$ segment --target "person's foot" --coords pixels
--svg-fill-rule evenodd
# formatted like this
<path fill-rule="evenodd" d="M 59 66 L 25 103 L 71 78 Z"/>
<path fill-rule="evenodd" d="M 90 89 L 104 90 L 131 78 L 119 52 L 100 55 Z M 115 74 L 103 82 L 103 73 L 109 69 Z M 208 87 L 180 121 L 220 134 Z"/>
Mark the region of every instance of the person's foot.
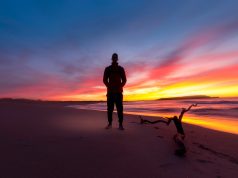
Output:
<path fill-rule="evenodd" d="M 125 130 L 122 124 L 120 124 L 118 129 L 121 130 Z"/>
<path fill-rule="evenodd" d="M 113 127 L 111 126 L 113 125 L 109 124 L 104 128 L 107 129 L 111 129 Z"/>

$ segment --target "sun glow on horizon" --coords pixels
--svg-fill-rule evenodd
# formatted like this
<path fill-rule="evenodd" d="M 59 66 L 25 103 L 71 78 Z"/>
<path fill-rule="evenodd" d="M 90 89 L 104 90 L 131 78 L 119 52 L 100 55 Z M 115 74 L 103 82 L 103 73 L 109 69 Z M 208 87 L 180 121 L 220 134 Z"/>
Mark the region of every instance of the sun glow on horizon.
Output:
<path fill-rule="evenodd" d="M 190 84 L 180 83 L 182 84 L 177 84 L 169 86 L 164 88 L 160 87 L 137 88 L 129 89 L 125 88 L 124 91 L 124 101 L 130 101 L 147 100 L 151 100 L 163 98 L 188 96 L 203 95 L 214 97 L 237 97 L 238 95 L 238 85 L 224 86 L 220 86 L 215 83 L 194 84 Z M 58 96 L 54 98 L 50 99 L 57 100 L 72 100 L 79 101 L 77 100 L 88 101 L 99 101 L 106 100 L 106 92 L 106 88 L 104 88 L 105 91 L 97 93 L 97 92 L 90 94 L 75 94 L 70 95 Z"/>

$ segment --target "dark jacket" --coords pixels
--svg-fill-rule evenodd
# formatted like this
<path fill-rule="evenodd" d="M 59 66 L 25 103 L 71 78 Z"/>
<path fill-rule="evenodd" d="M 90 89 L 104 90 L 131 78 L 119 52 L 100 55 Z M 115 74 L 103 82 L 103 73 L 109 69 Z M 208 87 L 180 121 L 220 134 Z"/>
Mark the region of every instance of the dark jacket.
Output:
<path fill-rule="evenodd" d="M 105 68 L 103 79 L 104 84 L 107 86 L 107 92 L 110 93 L 122 93 L 123 91 L 123 87 L 126 83 L 127 79 L 126 80 L 126 75 L 123 67 L 119 66 L 118 63 L 111 63 L 113 64 Z"/>

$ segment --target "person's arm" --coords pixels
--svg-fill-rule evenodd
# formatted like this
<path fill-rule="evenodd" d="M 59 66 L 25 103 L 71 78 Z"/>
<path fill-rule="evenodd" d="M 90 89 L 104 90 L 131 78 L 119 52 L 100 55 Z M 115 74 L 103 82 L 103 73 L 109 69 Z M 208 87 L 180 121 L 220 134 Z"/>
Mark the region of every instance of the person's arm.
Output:
<path fill-rule="evenodd" d="M 104 71 L 103 82 L 107 87 L 109 86 L 108 77 L 109 77 L 108 74 L 108 70 L 107 67 Z"/>
<path fill-rule="evenodd" d="M 122 87 L 124 87 L 125 83 L 126 85 L 127 80 L 124 68 L 122 68 L 121 78 L 122 82 Z"/>

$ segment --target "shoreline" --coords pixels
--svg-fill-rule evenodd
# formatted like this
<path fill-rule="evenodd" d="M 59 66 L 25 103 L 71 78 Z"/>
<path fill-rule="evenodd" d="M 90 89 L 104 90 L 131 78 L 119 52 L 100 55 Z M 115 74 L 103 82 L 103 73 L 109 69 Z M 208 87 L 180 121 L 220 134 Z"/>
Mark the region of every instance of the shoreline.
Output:
<path fill-rule="evenodd" d="M 189 124 L 202 127 L 203 128 L 205 128 L 221 132 L 233 134 L 238 135 L 238 124 L 237 126 L 238 121 L 234 120 L 234 122 L 230 121 L 232 120 L 215 119 L 211 117 L 208 120 L 206 117 L 206 120 L 202 121 L 202 116 L 197 116 L 189 114 L 185 114 L 184 118 L 183 119 L 183 124 Z M 168 114 L 164 114 L 162 118 L 162 116 L 157 116 L 159 115 L 151 113 L 135 112 L 124 112 L 125 116 L 126 115 L 143 116 L 150 117 L 155 120 L 156 118 L 161 119 L 163 119 L 163 117 L 173 116 L 174 115 Z M 65 106 L 68 107 L 73 108 L 81 110 L 81 109 L 84 110 L 106 112 L 108 111 L 105 110 L 89 109 L 79 108 L 72 106 Z M 229 125 L 225 125 L 228 123 L 229 123 Z M 116 113 L 116 111 L 113 112 Z"/>

